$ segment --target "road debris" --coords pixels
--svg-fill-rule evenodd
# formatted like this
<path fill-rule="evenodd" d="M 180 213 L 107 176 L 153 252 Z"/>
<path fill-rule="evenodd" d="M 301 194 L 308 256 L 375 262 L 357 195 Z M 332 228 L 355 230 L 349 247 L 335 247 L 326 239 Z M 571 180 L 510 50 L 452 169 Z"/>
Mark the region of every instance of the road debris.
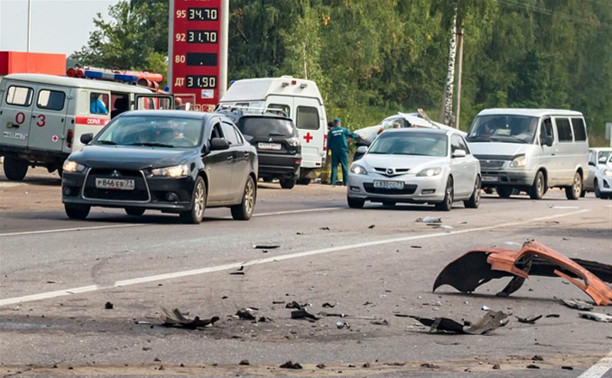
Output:
<path fill-rule="evenodd" d="M 167 309 L 162 307 L 161 310 L 161 316 L 162 326 L 169 327 L 174 327 L 192 329 L 203 328 L 213 324 L 220 319 L 217 315 L 209 319 L 200 319 L 197 315 L 194 319 L 189 319 L 176 308 L 172 311 L 168 311 Z"/>
<path fill-rule="evenodd" d="M 535 322 L 543 317 L 543 315 L 536 315 L 538 316 L 533 315 L 528 317 L 523 317 L 515 316 L 520 323 L 533 324 L 535 324 Z"/>
<path fill-rule="evenodd" d="M 559 318 L 560 316 L 560 314 L 549 314 L 544 317 L 548 318 Z"/>
<path fill-rule="evenodd" d="M 338 303 L 334 304 L 331 304 L 327 302 L 325 303 L 323 303 L 322 306 L 324 308 L 334 308 L 337 304 Z"/>
<path fill-rule="evenodd" d="M 529 364 L 531 365 L 527 365 L 526 368 L 531 369 L 540 369 L 540 367 L 534 364 Z"/>
<path fill-rule="evenodd" d="M 441 317 L 432 319 L 415 316 L 410 316 L 426 326 L 430 327 L 429 332 L 434 333 L 461 334 L 481 335 L 489 333 L 497 328 L 505 326 L 508 322 L 508 315 L 500 311 L 488 311 L 478 322 L 468 325 L 460 323 L 452 319 Z"/>
<path fill-rule="evenodd" d="M 239 310 L 238 310 L 235 315 L 238 316 L 239 319 L 244 320 L 256 320 L 256 318 L 252 312 L 252 309 L 248 308 L 243 308 Z"/>
<path fill-rule="evenodd" d="M 389 322 L 387 320 L 381 319 L 383 320 L 377 320 L 369 322 L 374 325 L 387 326 L 389 326 Z"/>
<path fill-rule="evenodd" d="M 239 362 L 239 366 L 240 365 L 246 366 L 251 364 L 250 363 L 249 360 L 248 360 L 244 359 L 246 360 L 242 360 Z"/>
<path fill-rule="evenodd" d="M 368 229 L 374 229 L 375 227 L 375 225 L 373 224 L 369 226 Z"/>
<path fill-rule="evenodd" d="M 436 365 L 431 363 L 423 363 L 419 365 L 421 366 L 419 367 L 423 367 L 433 369 L 437 369 L 440 367 Z"/>
<path fill-rule="evenodd" d="M 532 357 L 532 361 L 544 361 L 544 358 L 539 355 L 535 355 Z"/>
<path fill-rule="evenodd" d="M 497 364 L 497 363 L 493 365 L 492 368 L 492 369 L 497 370 L 501 369 L 501 368 L 500 364 Z"/>
<path fill-rule="evenodd" d="M 106 302 L 105 305 L 105 309 L 109 310 L 114 308 L 114 307 L 113 303 L 110 302 Z"/>
<path fill-rule="evenodd" d="M 280 248 L 280 245 L 274 245 L 271 244 L 267 245 L 253 245 L 253 248 L 256 249 L 266 249 L 264 250 L 276 249 Z"/>
<path fill-rule="evenodd" d="M 481 310 L 484 311 L 488 311 L 492 310 L 487 306 L 485 305 L 483 306 L 482 306 Z"/>
<path fill-rule="evenodd" d="M 285 308 L 290 309 L 301 309 L 308 306 L 308 304 L 306 303 L 302 305 L 296 302 L 297 301 L 293 301 L 288 303 L 285 305 Z"/>
<path fill-rule="evenodd" d="M 319 318 L 309 313 L 308 313 L 305 309 L 301 308 L 300 309 L 292 311 L 291 314 L 291 318 L 294 319 L 305 319 L 311 321 L 311 322 L 319 320 Z"/>
<path fill-rule="evenodd" d="M 319 369 L 325 369 L 326 367 L 326 365 L 322 363 L 320 363 L 315 366 Z"/>
<path fill-rule="evenodd" d="M 442 223 L 442 221 L 440 217 L 432 217 L 428 216 L 423 218 L 421 217 L 417 218 L 416 221 L 418 223 L 422 223 L 431 224 Z"/>
<path fill-rule="evenodd" d="M 228 274 L 232 275 L 245 275 L 244 268 L 244 266 L 239 266 L 241 267 L 236 270 L 237 271 L 233 271 Z"/>
<path fill-rule="evenodd" d="M 420 249 L 423 247 L 419 245 L 411 245 L 410 248 L 416 249 Z"/>
<path fill-rule="evenodd" d="M 280 368 L 287 369 L 303 369 L 303 367 L 297 362 L 293 363 L 292 361 L 287 361 L 287 362 L 281 365 L 280 364 Z"/>
<path fill-rule="evenodd" d="M 338 317 L 342 318 L 347 317 L 347 314 L 343 313 L 329 313 L 321 311 L 322 312 L 318 312 L 318 315 L 328 317 Z"/>
<path fill-rule="evenodd" d="M 447 265 L 436 278 L 432 291 L 443 285 L 449 285 L 462 292 L 470 293 L 483 284 L 493 279 L 498 279 L 504 277 L 515 277 L 503 291 L 508 295 L 519 289 L 525 280 L 531 275 L 553 277 L 558 276 L 572 283 L 586 293 L 599 305 L 608 305 L 612 300 L 612 289 L 602 281 L 612 282 L 612 266 L 591 261 L 576 259 L 571 259 L 548 247 L 534 241 L 529 241 L 518 251 L 496 248 L 488 248 L 470 251 Z M 586 283 L 579 282 L 576 278 L 580 279 Z"/>
<path fill-rule="evenodd" d="M 578 315 L 579 317 L 600 322 L 612 323 L 612 316 L 600 313 L 590 312 L 579 312 Z"/>
<path fill-rule="evenodd" d="M 337 323 L 336 321 L 336 326 L 338 329 L 347 328 L 347 329 L 351 327 L 350 326 L 349 323 L 340 321 L 338 321 Z"/>
<path fill-rule="evenodd" d="M 561 303 L 570 308 L 585 311 L 589 311 L 593 309 L 593 305 L 589 303 L 588 303 L 581 300 L 575 299 L 566 300 L 568 299 L 563 299 L 562 298 Z"/>
<path fill-rule="evenodd" d="M 320 227 L 319 230 L 325 231 L 329 231 L 330 229 L 331 228 L 324 226 L 326 227 Z"/>

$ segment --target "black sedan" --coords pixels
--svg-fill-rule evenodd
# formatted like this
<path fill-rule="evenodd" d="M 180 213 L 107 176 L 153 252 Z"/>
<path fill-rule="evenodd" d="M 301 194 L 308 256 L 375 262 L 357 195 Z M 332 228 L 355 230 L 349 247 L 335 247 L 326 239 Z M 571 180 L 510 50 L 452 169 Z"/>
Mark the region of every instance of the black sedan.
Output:
<path fill-rule="evenodd" d="M 233 218 L 239 220 L 248 220 L 252 216 L 256 200 L 256 189 L 258 162 L 255 148 L 248 143 L 229 119 L 219 114 L 178 111 L 136 111 L 122 114 L 107 125 L 94 138 L 92 134 L 83 134 L 80 139 L 86 146 L 81 150 L 70 155 L 64 164 L 62 182 L 62 198 L 67 216 L 74 219 L 85 219 L 89 213 L 92 206 L 124 208 L 128 215 L 140 216 L 148 209 L 160 210 L 166 213 L 178 213 L 186 223 L 200 223 L 206 207 L 230 207 Z"/>

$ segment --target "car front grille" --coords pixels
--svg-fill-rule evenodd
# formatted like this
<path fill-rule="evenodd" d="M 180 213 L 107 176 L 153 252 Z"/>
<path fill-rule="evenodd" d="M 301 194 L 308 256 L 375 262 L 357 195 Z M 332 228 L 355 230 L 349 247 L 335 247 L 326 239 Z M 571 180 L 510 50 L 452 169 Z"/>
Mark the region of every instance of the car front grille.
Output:
<path fill-rule="evenodd" d="M 375 188 L 372 183 L 364 183 L 364 188 L 367 193 L 377 194 L 398 195 L 407 195 L 414 194 L 417 188 L 417 185 L 404 185 L 404 189 L 393 189 L 379 188 Z"/>
<path fill-rule="evenodd" d="M 150 200 L 149 190 L 142 171 L 118 169 L 91 169 L 87 175 L 83 191 L 83 197 L 89 199 L 113 201 L 129 201 L 146 202 Z M 127 179 L 134 180 L 135 184 L 134 190 L 113 190 L 96 188 L 95 184 L 96 178 L 123 179 Z"/>
<path fill-rule="evenodd" d="M 480 160 L 480 164 L 481 168 L 486 169 L 501 169 L 505 162 L 504 160 Z"/>

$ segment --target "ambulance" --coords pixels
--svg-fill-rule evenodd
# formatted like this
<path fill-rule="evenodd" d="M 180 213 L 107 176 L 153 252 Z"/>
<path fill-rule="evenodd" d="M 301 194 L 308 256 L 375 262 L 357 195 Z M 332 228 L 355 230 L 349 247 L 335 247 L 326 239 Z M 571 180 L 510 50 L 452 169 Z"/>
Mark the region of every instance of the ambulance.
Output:
<path fill-rule="evenodd" d="M 283 76 L 279 78 L 266 78 L 246 79 L 235 81 L 221 99 L 218 107 L 228 107 L 248 109 L 258 111 L 269 111 L 281 113 L 292 119 L 298 128 L 298 135 L 301 143 L 302 159 L 298 184 L 307 185 L 315 176 L 315 170 L 321 168 L 325 162 L 326 152 L 327 123 L 325 110 L 320 92 L 315 82 L 290 76 Z"/>
<path fill-rule="evenodd" d="M 60 173 L 64 161 L 70 153 L 81 148 L 80 135 L 87 133 L 97 133 L 114 117 L 124 111 L 138 109 L 173 109 L 174 103 L 172 95 L 154 93 L 155 89 L 134 85 L 123 84 L 115 82 L 41 74 L 11 74 L 3 77 L 0 83 L 0 156 L 4 157 L 4 174 L 10 180 L 19 181 L 24 178 L 29 167 L 44 166 L 52 173 L 55 169 Z"/>

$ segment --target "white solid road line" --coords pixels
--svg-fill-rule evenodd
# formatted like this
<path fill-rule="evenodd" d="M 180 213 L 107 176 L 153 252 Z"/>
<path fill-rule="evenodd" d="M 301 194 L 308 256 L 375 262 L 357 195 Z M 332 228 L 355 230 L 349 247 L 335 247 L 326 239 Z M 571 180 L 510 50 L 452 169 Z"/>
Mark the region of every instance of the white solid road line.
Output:
<path fill-rule="evenodd" d="M 612 350 L 608 355 L 600 360 L 594 365 L 581 374 L 578 378 L 600 378 L 605 376 L 610 378 L 612 375 Z M 607 371 L 611 373 L 610 375 L 606 375 Z"/>
<path fill-rule="evenodd" d="M 246 262 L 242 261 L 226 264 L 190 270 L 162 274 L 117 281 L 109 285 L 91 285 L 12 298 L 0 299 L 0 306 L 3 306 L 76 294 L 98 291 L 111 288 L 122 287 L 151 282 L 179 278 L 216 272 L 233 269 L 237 269 L 242 266 L 251 266 L 304 257 L 353 249 L 369 247 L 414 240 L 442 237 L 475 232 L 522 225 L 530 223 L 585 213 L 591 211 L 588 209 L 578 211 L 536 218 L 523 221 L 511 222 L 456 231 L 432 233 L 386 239 L 313 250 L 251 260 Z"/>
<path fill-rule="evenodd" d="M 136 224 L 119 224 L 99 226 L 81 227 L 58 229 L 41 230 L 17 232 L 0 233 L 0 237 L 30 235 L 78 231 L 96 230 L 103 229 L 121 228 L 130 227 L 137 227 L 149 225 L 156 225 L 156 223 L 138 223 Z M 292 210 L 273 212 L 268 213 L 254 214 L 253 217 L 264 217 L 268 216 L 292 214 L 325 211 L 329 211 L 342 209 L 346 209 L 346 207 L 328 207 L 324 208 L 306 209 L 296 210 Z M 225 218 L 231 219 L 231 217 L 227 217 Z"/>

